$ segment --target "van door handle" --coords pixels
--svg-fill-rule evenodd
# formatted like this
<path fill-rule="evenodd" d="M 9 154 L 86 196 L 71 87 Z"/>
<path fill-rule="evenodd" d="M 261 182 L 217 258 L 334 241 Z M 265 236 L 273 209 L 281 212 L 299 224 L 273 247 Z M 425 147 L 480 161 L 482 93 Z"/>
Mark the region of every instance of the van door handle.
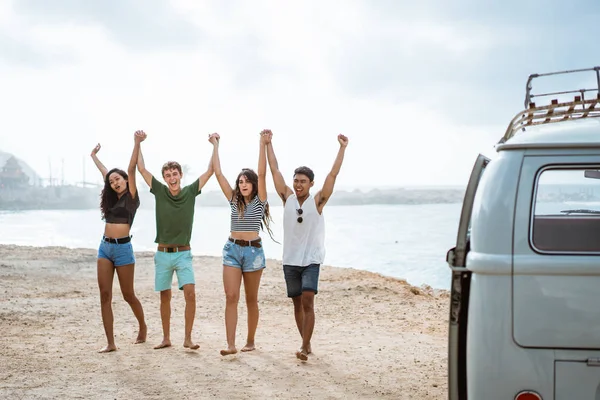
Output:
<path fill-rule="evenodd" d="M 455 250 L 457 249 L 454 247 L 448 251 L 446 257 L 446 261 L 450 269 L 454 272 L 467 272 L 470 270 L 463 266 L 454 266 L 456 255 Z"/>
<path fill-rule="evenodd" d="M 470 272 L 470 270 L 465 267 L 457 267 L 449 265 L 450 269 L 454 272 Z"/>
<path fill-rule="evenodd" d="M 587 361 L 587 366 L 600 367 L 600 358 L 588 358 Z"/>

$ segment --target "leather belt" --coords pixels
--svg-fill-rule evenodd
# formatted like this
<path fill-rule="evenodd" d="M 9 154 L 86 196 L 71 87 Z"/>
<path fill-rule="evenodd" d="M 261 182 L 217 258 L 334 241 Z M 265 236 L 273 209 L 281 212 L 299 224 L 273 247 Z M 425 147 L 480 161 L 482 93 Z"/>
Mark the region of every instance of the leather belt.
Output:
<path fill-rule="evenodd" d="M 131 236 L 119 238 L 111 238 L 104 236 L 103 235 L 103 240 L 106 242 L 116 244 L 120 244 L 129 243 L 131 240 Z"/>
<path fill-rule="evenodd" d="M 191 246 L 187 245 L 188 246 L 176 246 L 172 247 L 158 246 L 157 250 L 161 252 L 165 252 L 170 253 L 186 251 L 191 250 Z"/>
<path fill-rule="evenodd" d="M 239 239 L 235 239 L 230 237 L 229 241 L 240 246 L 245 247 L 250 246 L 258 248 L 262 248 L 261 238 L 249 241 Z"/>

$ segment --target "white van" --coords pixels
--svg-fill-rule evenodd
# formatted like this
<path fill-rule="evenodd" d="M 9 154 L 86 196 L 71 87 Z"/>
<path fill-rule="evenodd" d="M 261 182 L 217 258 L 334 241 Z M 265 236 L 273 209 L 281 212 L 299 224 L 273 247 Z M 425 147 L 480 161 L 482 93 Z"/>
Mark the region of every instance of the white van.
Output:
<path fill-rule="evenodd" d="M 454 400 L 551 400 L 600 400 L 600 118 L 600 67 L 587 69 L 531 75 L 527 81 L 525 107 L 510 123 L 505 134 L 496 146 L 497 153 L 493 160 L 478 155 L 465 194 L 455 247 L 448 251 L 446 259 L 452 270 L 449 327 L 449 399 Z M 532 80 L 540 77 L 565 78 L 577 73 L 578 78 L 593 78 L 595 88 L 539 94 L 532 94 Z M 535 98 L 552 96 L 546 105 L 534 104 Z M 570 96 L 566 102 L 557 98 L 562 96 Z"/>

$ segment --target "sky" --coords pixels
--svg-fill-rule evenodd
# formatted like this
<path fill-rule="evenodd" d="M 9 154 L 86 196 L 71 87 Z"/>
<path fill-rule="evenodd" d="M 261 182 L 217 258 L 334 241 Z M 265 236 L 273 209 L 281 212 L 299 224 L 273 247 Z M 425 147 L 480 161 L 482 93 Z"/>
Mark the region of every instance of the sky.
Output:
<path fill-rule="evenodd" d="M 126 168 L 132 151 L 134 130 L 143 129 L 149 136 L 142 146 L 147 168 L 157 176 L 164 161 L 175 160 L 188 167 L 187 183 L 206 170 L 213 146 L 206 140 L 212 131 L 221 134 L 221 161 L 224 173 L 232 183 L 242 167 L 257 167 L 259 132 L 266 128 L 273 130 L 273 144 L 284 178 L 291 180 L 295 166 L 306 165 L 314 169 L 316 185 L 321 185 L 332 165 L 339 147 L 336 136 L 343 132 L 350 140 L 336 188 L 342 189 L 411 186 L 465 186 L 477 154 L 495 155 L 494 147 L 514 115 L 522 110 L 528 74 L 600 66 L 600 45 L 595 28 L 600 17 L 598 1 L 516 0 L 485 2 L 474 0 L 421 0 L 306 0 L 298 3 L 269 0 L 234 1 L 158 0 L 0 0 L 0 150 L 16 154 L 46 179 L 51 175 L 68 183 L 102 180 L 89 155 L 96 143 L 103 145 L 99 157 L 107 167 Z M 588 85 L 588 78 L 577 78 L 566 85 Z M 211 179 L 206 189 L 218 189 L 216 179 Z"/>

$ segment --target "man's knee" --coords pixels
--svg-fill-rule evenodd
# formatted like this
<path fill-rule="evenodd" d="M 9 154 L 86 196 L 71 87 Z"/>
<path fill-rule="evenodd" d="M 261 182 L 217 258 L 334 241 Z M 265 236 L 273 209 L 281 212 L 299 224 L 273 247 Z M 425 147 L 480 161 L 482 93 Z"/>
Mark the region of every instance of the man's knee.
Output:
<path fill-rule="evenodd" d="M 301 297 L 302 307 L 305 312 L 308 311 L 312 311 L 314 308 L 314 293 L 312 292 L 303 292 L 303 294 Z"/>
<path fill-rule="evenodd" d="M 195 287 L 195 285 L 190 284 L 188 285 L 184 285 L 183 287 L 184 297 L 186 302 L 195 302 L 196 298 Z"/>
<path fill-rule="evenodd" d="M 160 291 L 160 298 L 161 304 L 169 304 L 171 301 L 171 290 Z"/>
<path fill-rule="evenodd" d="M 298 296 L 296 297 L 292 297 L 292 299 L 294 306 L 295 311 L 297 312 L 302 310 L 302 296 Z"/>

